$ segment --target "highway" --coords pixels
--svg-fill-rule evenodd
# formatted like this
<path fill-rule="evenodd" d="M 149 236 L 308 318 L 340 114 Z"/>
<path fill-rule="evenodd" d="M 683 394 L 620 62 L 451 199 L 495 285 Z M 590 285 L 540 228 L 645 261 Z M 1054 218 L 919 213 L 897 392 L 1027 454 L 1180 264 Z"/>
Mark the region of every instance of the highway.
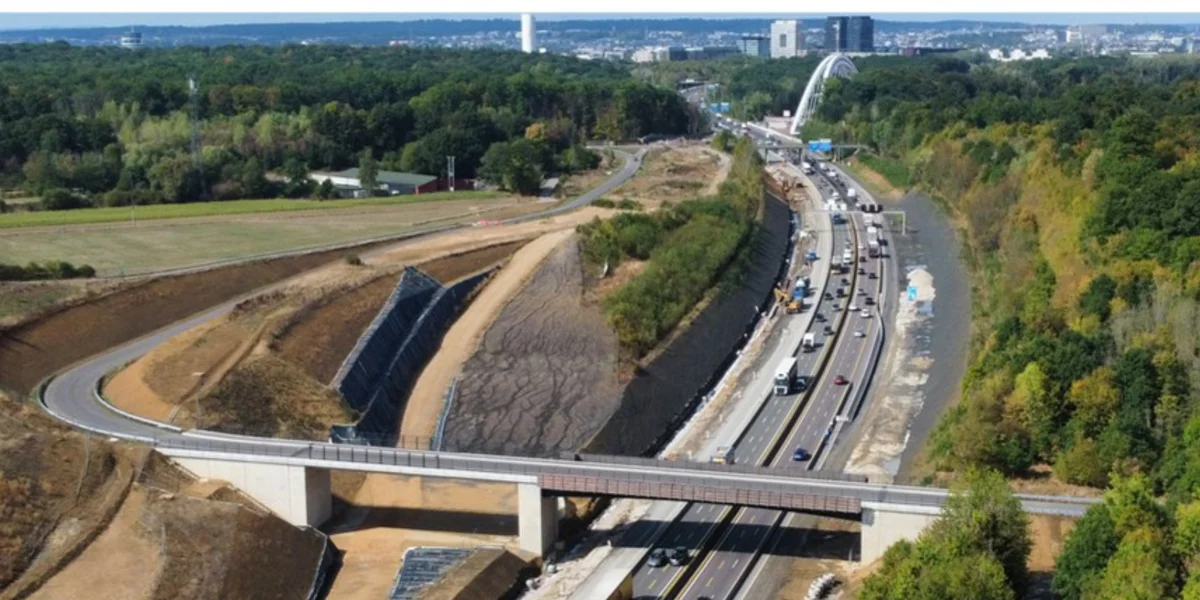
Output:
<path fill-rule="evenodd" d="M 769 352 L 761 370 L 744 393 L 747 398 L 759 398 L 769 396 L 747 430 L 741 434 L 734 445 L 737 464 L 764 464 L 769 452 L 778 447 L 782 426 L 793 419 L 811 395 L 809 391 L 782 396 L 774 395 L 772 381 L 776 366 L 787 356 L 797 356 L 797 374 L 813 376 L 821 358 L 832 349 L 838 328 L 835 321 L 839 314 L 830 311 L 830 303 L 824 299 L 824 293 L 837 288 L 841 277 L 829 275 L 830 256 L 819 256 L 814 266 L 820 273 L 812 273 L 814 291 L 808 300 L 814 305 L 808 311 L 824 315 L 835 328 L 835 336 L 825 336 L 824 323 L 814 320 L 808 329 L 803 326 L 806 314 L 785 317 L 789 322 L 777 345 Z M 688 507 L 680 518 L 659 540 L 658 545 L 665 548 L 686 547 L 693 556 L 698 556 L 731 507 L 706 504 L 696 504 Z M 634 574 L 634 598 L 665 597 L 679 584 L 688 565 L 650 568 L 643 564 Z M 832 253 L 839 255 L 850 233 L 845 225 L 832 226 Z M 817 232 L 818 238 L 829 233 L 831 225 L 828 215 L 816 212 L 815 224 L 805 224 L 808 229 L 824 229 Z M 817 347 L 813 352 L 799 351 L 802 339 L 806 332 L 813 332 Z"/>
<path fill-rule="evenodd" d="M 824 323 L 817 322 L 811 329 L 820 344 L 816 352 L 800 352 L 801 331 L 785 336 L 764 365 L 772 369 L 760 373 L 746 393 L 750 397 L 770 396 L 735 446 L 736 461 L 740 464 L 770 465 L 774 467 L 809 468 L 820 459 L 820 445 L 830 431 L 842 401 L 867 372 L 868 349 L 878 340 L 878 319 L 846 313 L 847 300 L 864 308 L 858 288 L 873 289 L 872 296 L 878 297 L 884 279 L 869 280 L 875 285 L 866 286 L 859 282 L 856 267 L 845 275 L 829 275 L 831 285 L 826 288 L 831 294 L 837 288 L 846 289 L 847 297 L 826 301 L 817 287 L 815 310 L 827 317 L 834 329 L 834 336 L 824 336 Z M 675 597 L 680 585 L 690 581 L 681 597 L 720 597 L 732 593 L 752 566 L 768 530 L 771 530 L 783 516 L 777 510 L 735 510 L 733 507 L 703 504 L 690 505 L 673 525 L 658 537 L 657 548 L 687 547 L 692 558 L 687 565 L 650 567 L 643 561 L 634 572 L 633 594 L 635 598 Z M 773 367 L 785 356 L 798 356 L 798 374 L 817 376 L 808 391 L 790 396 L 772 396 Z M 857 262 L 857 234 L 848 225 L 833 226 L 832 255 L 839 255 L 848 248 L 855 255 L 856 265 L 876 274 L 879 261 Z M 835 190 L 823 178 L 814 177 L 824 200 Z M 813 455 L 811 459 L 793 464 L 793 452 L 800 447 Z M 713 552 L 705 553 L 715 534 L 721 533 Z M 840 374 L 850 381 L 849 385 L 837 385 L 832 382 Z M 810 212 L 829 227 L 828 214 Z M 828 273 L 830 262 L 823 256 L 820 265 Z M 819 365 L 827 358 L 826 371 L 818 372 Z M 731 514 L 734 515 L 732 526 L 723 527 Z M 854 337 L 854 330 L 862 330 L 864 337 Z M 842 310 L 834 312 L 832 305 L 839 304 Z M 861 227 L 861 218 L 851 222 Z"/>
<path fill-rule="evenodd" d="M 813 454 L 813 458 L 802 464 L 809 469 L 821 460 L 834 425 L 834 417 L 858 386 L 867 386 L 871 363 L 878 358 L 872 350 L 879 341 L 880 331 L 879 299 L 883 289 L 887 269 L 880 269 L 885 260 L 867 258 L 867 262 L 856 262 L 866 273 L 851 279 L 850 290 L 859 309 L 870 309 L 871 318 L 857 313 L 846 313 L 845 334 L 840 337 L 828 368 L 818 381 L 809 405 L 787 436 L 787 441 L 770 460 L 770 467 L 781 468 L 792 466 L 794 449 L 803 448 Z M 745 508 L 738 512 L 678 597 L 693 600 L 701 598 L 731 598 L 753 568 L 767 540 L 784 518 L 786 513 L 767 509 Z M 865 240 L 865 229 L 861 215 L 852 214 L 851 219 L 857 232 Z M 862 303 L 865 297 L 873 297 L 878 302 L 869 308 Z M 835 383 L 836 376 L 844 376 L 849 383 L 841 386 Z M 864 337 L 857 337 L 851 334 L 855 330 L 863 331 Z M 860 287 L 867 295 L 857 294 Z M 767 420 L 763 426 L 774 424 Z M 878 278 L 868 279 L 872 273 Z"/>

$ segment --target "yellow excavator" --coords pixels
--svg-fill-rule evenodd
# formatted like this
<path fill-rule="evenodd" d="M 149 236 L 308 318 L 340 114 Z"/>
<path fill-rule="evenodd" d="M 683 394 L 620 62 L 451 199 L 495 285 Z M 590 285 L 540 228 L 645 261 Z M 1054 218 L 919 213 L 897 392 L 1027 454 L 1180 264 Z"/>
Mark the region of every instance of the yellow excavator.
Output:
<path fill-rule="evenodd" d="M 801 300 L 794 297 L 782 288 L 776 287 L 774 290 L 774 294 L 777 302 L 784 305 L 785 309 L 788 314 L 794 314 L 800 312 L 801 308 Z"/>

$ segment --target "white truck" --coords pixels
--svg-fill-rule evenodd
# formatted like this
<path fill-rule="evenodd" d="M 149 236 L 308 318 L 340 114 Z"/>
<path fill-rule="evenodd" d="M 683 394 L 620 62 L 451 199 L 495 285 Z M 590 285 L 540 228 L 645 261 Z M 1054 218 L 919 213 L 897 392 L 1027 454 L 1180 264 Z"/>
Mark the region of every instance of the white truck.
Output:
<path fill-rule="evenodd" d="M 815 347 L 815 333 L 806 333 L 804 337 L 802 342 L 802 346 L 805 352 L 811 352 Z"/>
<path fill-rule="evenodd" d="M 802 161 L 801 166 L 802 172 L 807 175 L 812 175 L 814 172 L 812 165 L 806 161 Z"/>
<path fill-rule="evenodd" d="M 796 357 L 787 357 L 781 363 L 776 372 L 774 380 L 774 387 L 775 395 L 780 396 L 791 395 L 797 372 L 797 361 Z"/>
<path fill-rule="evenodd" d="M 857 200 L 858 195 L 856 189 L 848 186 L 847 193 L 847 198 L 852 201 Z"/>

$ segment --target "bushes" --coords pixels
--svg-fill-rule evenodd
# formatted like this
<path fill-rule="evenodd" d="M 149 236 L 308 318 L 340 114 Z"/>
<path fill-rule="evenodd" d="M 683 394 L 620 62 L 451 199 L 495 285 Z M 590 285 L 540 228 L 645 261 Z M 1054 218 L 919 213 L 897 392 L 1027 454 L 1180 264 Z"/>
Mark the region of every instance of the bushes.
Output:
<path fill-rule="evenodd" d="M 68 262 L 50 261 L 42 264 L 31 262 L 25 267 L 0 263 L 0 281 L 31 281 L 36 280 L 90 278 L 95 277 L 95 269 L 89 265 L 83 265 L 76 267 Z"/>
<path fill-rule="evenodd" d="M 753 222 L 764 195 L 760 161 L 751 144 L 739 142 L 730 176 L 716 197 L 690 201 L 664 208 L 654 214 L 622 213 L 607 221 L 596 220 L 578 228 L 584 240 L 583 255 L 590 264 L 614 267 L 626 257 L 650 262 L 637 277 L 605 299 L 605 313 L 623 348 L 633 356 L 642 357 L 671 331 L 728 269 L 753 230 Z M 636 206 L 632 201 L 623 200 L 619 207 Z"/>

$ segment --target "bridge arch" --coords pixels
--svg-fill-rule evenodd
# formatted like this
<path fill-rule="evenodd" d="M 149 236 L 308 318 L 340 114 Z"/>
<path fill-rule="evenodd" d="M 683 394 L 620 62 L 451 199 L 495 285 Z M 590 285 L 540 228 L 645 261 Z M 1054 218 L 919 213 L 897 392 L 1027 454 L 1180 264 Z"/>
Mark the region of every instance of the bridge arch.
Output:
<path fill-rule="evenodd" d="M 807 84 L 795 113 L 790 129 L 791 135 L 796 135 L 801 127 L 811 119 L 820 101 L 825 81 L 832 77 L 849 77 L 858 73 L 857 68 L 847 55 L 842 53 L 833 53 L 822 60 L 818 65 Z"/>

